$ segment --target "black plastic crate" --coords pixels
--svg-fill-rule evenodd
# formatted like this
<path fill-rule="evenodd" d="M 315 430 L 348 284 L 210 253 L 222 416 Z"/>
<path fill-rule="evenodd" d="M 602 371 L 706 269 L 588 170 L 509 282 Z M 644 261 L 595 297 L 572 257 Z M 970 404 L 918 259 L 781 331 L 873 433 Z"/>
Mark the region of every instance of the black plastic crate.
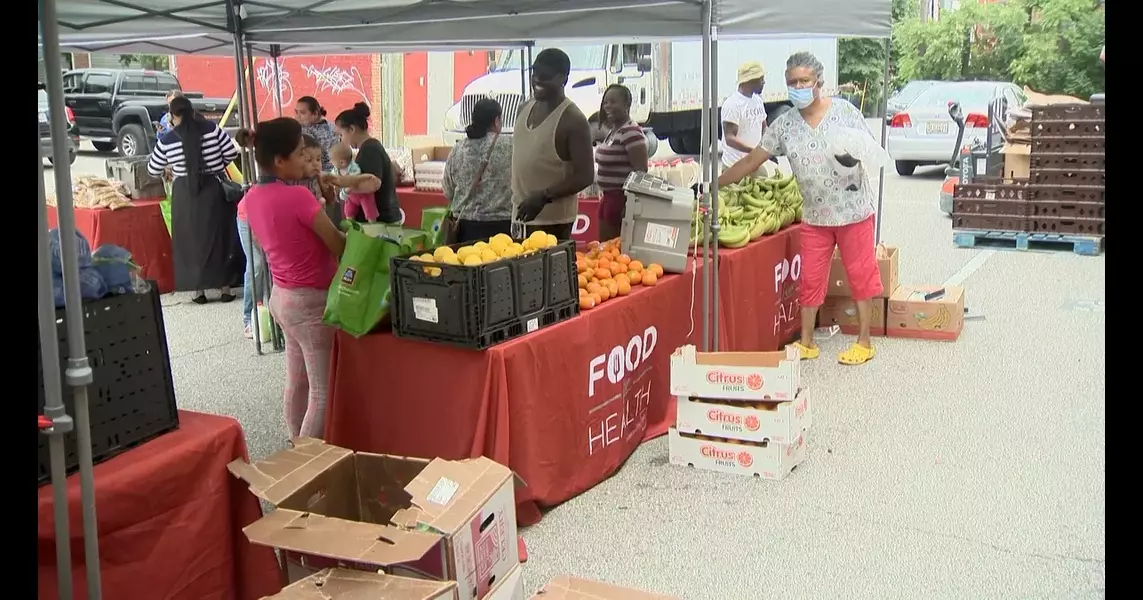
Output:
<path fill-rule="evenodd" d="M 1103 121 L 1066 120 L 1055 121 L 1033 121 L 1030 128 L 1032 138 L 1043 137 L 1059 137 L 1063 138 L 1082 137 L 1099 137 L 1105 135 L 1105 125 Z"/>
<path fill-rule="evenodd" d="M 87 389 L 88 395 L 93 463 L 103 462 L 119 453 L 178 427 L 178 417 L 162 310 L 156 283 L 151 281 L 151 292 L 120 295 L 83 303 L 86 351 L 93 378 Z M 75 417 L 72 389 L 64 383 L 63 374 L 67 364 L 67 328 L 64 308 L 56 311 L 57 336 L 61 370 L 59 374 L 64 404 L 69 416 Z M 39 484 L 46 483 L 50 478 L 50 459 L 47 437 L 41 434 L 38 445 Z M 79 468 L 74 431 L 65 436 L 66 463 L 69 474 Z M 40 381 L 38 403 L 39 414 L 43 414 L 45 402 L 43 365 L 39 364 L 38 375 Z M 36 351 L 39 363 L 40 349 L 37 337 Z"/>
<path fill-rule="evenodd" d="M 1105 184 L 1105 171 L 1099 171 L 1040 169 L 1031 171 L 1030 180 L 1033 185 L 1049 185 L 1073 187 L 1078 186 L 1090 186 L 1102 188 Z"/>
<path fill-rule="evenodd" d="M 1029 186 L 1027 197 L 1030 201 L 1084 202 L 1105 203 L 1105 188 L 1101 186 L 1085 186 L 1041 184 Z"/>
<path fill-rule="evenodd" d="M 977 178 L 976 182 L 969 184 L 957 184 L 954 188 L 954 199 L 961 199 L 991 201 L 1021 201 L 1026 198 L 1027 188 L 1027 182 L 1018 180 L 1011 183 L 1005 183 L 999 178 L 995 178 L 995 181 L 990 181 L 986 178 Z"/>
<path fill-rule="evenodd" d="M 482 349 L 579 314 L 575 242 L 567 241 L 536 253 L 470 267 L 433 263 L 441 272 L 435 275 L 426 272 L 426 264 L 407 257 L 391 258 L 393 332 L 398 337 L 453 344 L 474 349 Z M 465 244 L 451 245 L 454 250 Z"/>
<path fill-rule="evenodd" d="M 1030 160 L 1030 166 L 1031 170 L 1049 169 L 1103 171 L 1105 167 L 1105 157 L 1103 153 L 1080 154 L 1071 154 L 1063 153 L 1059 154 L 1044 152 L 1031 155 Z"/>
<path fill-rule="evenodd" d="M 1047 200 L 1045 201 L 1034 201 L 1030 203 L 1032 210 L 1030 216 L 1034 218 L 1039 217 L 1069 219 L 1083 218 L 1088 219 L 1105 219 L 1104 203 L 1094 202 L 1078 202 L 1072 201 L 1068 202 Z"/>
<path fill-rule="evenodd" d="M 1043 121 L 1079 120 L 1096 121 L 1104 121 L 1104 105 L 1096 104 L 1059 104 L 1046 106 L 1031 106 L 1032 122 Z"/>
<path fill-rule="evenodd" d="M 1020 217 L 1029 216 L 1030 206 L 1025 200 L 991 200 L 960 198 L 954 198 L 953 205 L 954 214 L 971 215 L 969 214 L 1015 216 Z"/>
<path fill-rule="evenodd" d="M 1032 231 L 1039 233 L 1050 233 L 1073 234 L 1095 236 L 1104 236 L 1104 219 L 1086 218 L 1059 218 L 1040 216 L 1032 220 L 1033 227 Z"/>
<path fill-rule="evenodd" d="M 976 214 L 959 214 L 954 211 L 952 218 L 953 222 L 952 229 L 995 231 L 1027 231 L 1030 226 L 1030 222 L 1027 217 L 1021 216 Z"/>
<path fill-rule="evenodd" d="M 1032 156 L 1042 152 L 1056 154 L 1076 154 L 1105 153 L 1105 140 L 1103 136 L 1074 137 L 1066 137 L 1034 136 L 1032 140 Z"/>

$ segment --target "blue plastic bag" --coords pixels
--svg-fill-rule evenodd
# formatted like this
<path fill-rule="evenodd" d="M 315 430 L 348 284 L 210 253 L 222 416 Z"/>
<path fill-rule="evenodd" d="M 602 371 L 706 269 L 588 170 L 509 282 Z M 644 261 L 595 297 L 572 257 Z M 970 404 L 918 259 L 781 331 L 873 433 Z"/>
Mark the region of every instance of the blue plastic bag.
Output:
<path fill-rule="evenodd" d="M 63 271 L 61 260 L 61 256 L 62 252 L 58 229 L 53 229 L 49 232 L 50 240 L 51 264 L 53 275 L 61 275 Z M 77 256 L 78 266 L 81 270 L 92 265 L 92 251 L 89 243 L 83 235 L 78 230 L 75 232 L 77 239 L 76 252 Z"/>
<path fill-rule="evenodd" d="M 80 296 L 82 300 L 97 300 L 105 297 L 109 294 L 107 286 L 98 270 L 91 266 L 79 269 Z M 65 298 L 63 290 L 63 281 L 61 275 L 53 273 L 53 294 L 56 308 L 61 308 L 65 306 Z"/>
<path fill-rule="evenodd" d="M 122 294 L 134 292 L 134 286 L 132 274 L 138 268 L 132 260 L 130 252 L 118 245 L 102 245 L 95 250 L 92 256 L 93 267 L 102 277 L 108 292 L 112 294 Z"/>

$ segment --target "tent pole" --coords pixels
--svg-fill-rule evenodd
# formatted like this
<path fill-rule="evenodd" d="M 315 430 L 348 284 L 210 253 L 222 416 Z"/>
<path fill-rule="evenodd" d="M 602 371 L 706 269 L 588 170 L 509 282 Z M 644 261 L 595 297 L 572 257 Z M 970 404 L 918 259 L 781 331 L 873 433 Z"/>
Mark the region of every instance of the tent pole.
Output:
<path fill-rule="evenodd" d="M 881 145 L 883 149 L 887 149 L 887 133 L 888 123 L 886 119 L 887 111 L 887 105 L 890 76 L 891 46 L 891 38 L 887 37 L 884 41 L 885 55 L 883 74 L 883 85 L 879 116 L 881 123 Z M 879 172 L 878 199 L 875 219 L 876 223 L 875 242 L 879 244 L 881 240 L 882 218 L 882 212 L 886 172 L 885 168 L 881 168 Z"/>
<path fill-rule="evenodd" d="M 90 600 L 101 600 L 101 574 L 98 543 L 98 530 L 95 501 L 90 421 L 87 386 L 92 380 L 92 372 L 87 358 L 82 299 L 80 294 L 76 231 L 63 90 L 58 18 L 55 0 L 40 0 L 40 18 L 50 117 L 53 121 L 51 132 L 57 201 L 57 212 L 65 303 L 68 350 L 68 360 L 64 379 L 73 391 L 86 572 L 87 596 Z M 56 375 L 44 364 L 44 382 Z M 49 351 L 57 346 L 54 342 L 41 350 Z"/>
<path fill-rule="evenodd" d="M 527 79 L 528 63 L 526 63 L 526 58 L 525 54 L 526 50 L 526 46 L 522 46 L 520 49 L 520 78 L 522 102 L 528 98 L 528 86 Z"/>
<path fill-rule="evenodd" d="M 712 231 L 715 240 L 712 244 L 711 259 L 711 323 L 712 351 L 719 352 L 719 250 L 717 239 L 719 230 L 718 173 L 719 142 L 718 137 L 719 127 L 718 66 L 718 28 L 713 16 L 713 2 L 711 2 L 710 31 L 710 92 L 709 133 L 712 170 L 712 182 L 710 187 Z"/>
<path fill-rule="evenodd" d="M 258 86 L 254 84 L 258 77 L 255 68 L 255 61 L 253 55 L 252 46 L 248 41 L 245 45 L 245 56 L 247 64 L 246 76 L 250 99 L 250 121 L 252 128 L 259 120 L 259 105 L 257 100 L 256 91 Z M 258 171 L 257 165 L 253 163 L 254 172 Z"/>
<path fill-rule="evenodd" d="M 284 112 L 281 82 L 281 77 L 279 61 L 281 54 L 281 47 L 277 43 L 270 46 L 270 55 L 273 62 L 273 74 L 276 92 L 275 95 L 277 111 L 279 117 L 284 117 Z"/>
<path fill-rule="evenodd" d="M 711 329 L 710 296 L 711 279 L 709 265 L 711 232 L 710 205 L 710 194 L 711 183 L 717 176 L 717 168 L 714 164 L 711 150 L 709 112 L 711 104 L 709 80 L 712 68 L 710 57 L 711 27 L 710 1 L 707 0 L 701 5 L 702 39 L 702 106 L 700 124 L 700 165 L 702 169 L 702 197 L 700 201 L 702 227 L 702 298 L 701 305 L 702 327 L 702 337 L 700 348 L 704 352 L 710 350 Z"/>
<path fill-rule="evenodd" d="M 57 587 L 60 600 L 71 600 L 73 596 L 66 472 L 64 435 L 73 429 L 72 419 L 67 414 L 62 399 L 61 381 L 55 376 L 60 372 L 58 342 L 50 259 L 51 255 L 47 221 L 42 148 L 42 143 L 38 147 L 39 200 L 38 205 L 38 321 L 45 404 L 43 414 L 53 425 L 42 433 L 48 436 L 56 550 Z"/>

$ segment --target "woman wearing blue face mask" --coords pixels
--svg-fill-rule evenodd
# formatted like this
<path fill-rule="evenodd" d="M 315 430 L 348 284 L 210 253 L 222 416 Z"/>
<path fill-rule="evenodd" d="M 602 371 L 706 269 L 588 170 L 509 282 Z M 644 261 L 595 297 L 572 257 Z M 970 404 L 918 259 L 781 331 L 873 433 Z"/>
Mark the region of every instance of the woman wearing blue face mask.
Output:
<path fill-rule="evenodd" d="M 842 99 L 822 95 L 823 64 L 808 51 L 792 54 L 787 61 L 785 75 L 789 99 L 796 109 L 784 113 L 768 127 L 759 146 L 719 176 L 719 186 L 736 183 L 754 172 L 773 156 L 787 156 L 804 198 L 801 244 L 802 267 L 800 297 L 802 316 L 801 340 L 795 343 L 804 359 L 818 358 L 819 350 L 812 338 L 818 309 L 825 299 L 834 247 L 839 249 L 857 308 L 859 323 L 859 334 L 856 342 L 838 356 L 839 363 L 850 365 L 864 364 L 876 355 L 870 339 L 872 300 L 883 292 L 876 258 L 874 195 L 864 168 L 850 155 L 835 156 L 831 151 L 830 131 L 840 134 L 848 130 L 858 130 L 872 137 L 860 111 Z"/>

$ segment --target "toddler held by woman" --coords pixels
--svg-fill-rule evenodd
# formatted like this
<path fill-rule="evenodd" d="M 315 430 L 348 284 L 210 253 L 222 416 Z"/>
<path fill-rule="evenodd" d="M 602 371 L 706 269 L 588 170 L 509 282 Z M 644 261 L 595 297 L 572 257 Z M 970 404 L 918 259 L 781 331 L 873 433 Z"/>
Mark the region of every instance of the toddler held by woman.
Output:
<path fill-rule="evenodd" d="M 361 170 L 354 160 L 353 151 L 347 144 L 340 143 L 330 148 L 330 156 L 333 166 L 326 180 L 340 189 L 338 197 L 342 205 L 344 218 L 354 220 L 361 211 L 368 222 L 373 223 L 377 221 L 379 215 L 374 194 L 380 189 L 381 182 L 376 176 L 369 174 L 362 174 Z"/>

